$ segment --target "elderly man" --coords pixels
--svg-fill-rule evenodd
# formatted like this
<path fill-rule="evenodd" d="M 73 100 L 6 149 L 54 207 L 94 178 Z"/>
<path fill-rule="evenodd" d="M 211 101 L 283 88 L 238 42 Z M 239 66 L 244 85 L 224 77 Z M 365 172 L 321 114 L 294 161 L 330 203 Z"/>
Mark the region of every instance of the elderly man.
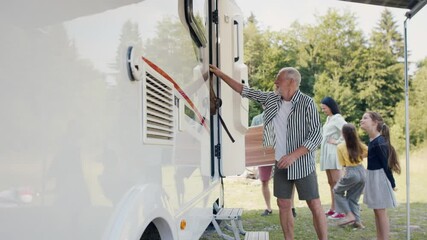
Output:
<path fill-rule="evenodd" d="M 265 106 L 264 115 L 264 143 L 275 147 L 276 170 L 274 174 L 274 195 L 277 199 L 277 203 L 279 208 L 280 220 L 285 239 L 290 240 L 294 239 L 294 220 L 292 214 L 292 189 L 295 184 L 300 200 L 305 200 L 313 216 L 313 224 L 319 240 L 327 239 L 327 223 L 319 197 L 317 178 L 315 167 L 315 157 L 314 152 L 320 144 L 322 139 L 320 117 L 312 98 L 302 93 L 299 89 L 301 78 L 300 73 L 294 68 L 289 67 L 281 69 L 278 73 L 275 82 L 276 90 L 272 92 L 265 92 L 249 88 L 228 76 L 215 66 L 210 65 L 210 71 L 227 83 L 236 92 Z M 265 134 L 272 131 L 274 134 Z"/>

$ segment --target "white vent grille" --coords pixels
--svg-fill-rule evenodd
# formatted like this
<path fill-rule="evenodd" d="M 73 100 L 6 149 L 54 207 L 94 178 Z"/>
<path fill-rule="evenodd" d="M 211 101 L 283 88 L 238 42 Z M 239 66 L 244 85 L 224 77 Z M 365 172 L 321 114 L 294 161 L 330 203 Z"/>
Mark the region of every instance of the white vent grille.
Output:
<path fill-rule="evenodd" d="M 147 69 L 144 80 L 142 84 L 143 122 L 143 138 L 145 143 L 162 144 L 172 144 L 174 137 L 174 104 L 173 85 L 169 81 L 146 66 Z"/>

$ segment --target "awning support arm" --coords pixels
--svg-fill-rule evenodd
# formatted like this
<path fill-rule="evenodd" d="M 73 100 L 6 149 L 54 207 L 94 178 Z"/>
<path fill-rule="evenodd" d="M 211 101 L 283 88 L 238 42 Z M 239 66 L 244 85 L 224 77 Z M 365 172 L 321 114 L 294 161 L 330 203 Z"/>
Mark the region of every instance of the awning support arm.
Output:
<path fill-rule="evenodd" d="M 410 19 L 420 10 L 427 4 L 427 0 L 420 0 L 416 5 L 407 12 L 406 12 L 405 16 Z"/>

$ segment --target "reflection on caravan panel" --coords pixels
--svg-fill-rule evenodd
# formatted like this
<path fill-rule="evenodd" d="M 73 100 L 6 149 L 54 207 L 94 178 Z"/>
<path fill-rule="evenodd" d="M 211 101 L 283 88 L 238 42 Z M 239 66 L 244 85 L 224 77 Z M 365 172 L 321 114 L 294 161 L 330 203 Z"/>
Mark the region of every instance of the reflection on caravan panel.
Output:
<path fill-rule="evenodd" d="M 190 37 L 183 26 L 177 11 L 179 1 L 154 0 L 72 1 L 41 0 L 40 2 L 20 0 L 1 4 L 0 11 L 0 81 L 2 86 L 0 90 L 0 223 L 0 239 L 100 239 L 118 235 L 134 237 L 135 233 L 141 233 L 140 225 L 156 208 L 147 204 L 155 201 L 157 208 L 166 209 L 175 208 L 173 214 L 182 214 L 179 209 L 191 199 L 200 194 L 209 182 L 209 176 L 202 176 L 199 165 L 201 155 L 209 156 L 209 132 L 205 129 L 188 127 L 189 131 L 178 133 L 172 145 L 150 144 L 142 142 L 142 118 L 141 81 L 130 82 L 126 68 L 126 50 L 133 45 L 137 53 L 153 61 L 173 78 L 183 89 L 193 83 L 193 70 L 200 62 Z M 202 99 L 208 91 L 207 84 L 201 81 L 198 87 L 187 93 L 190 99 Z M 201 100 L 194 100 L 195 107 L 207 117 L 207 111 Z M 158 196 L 152 194 L 152 188 L 162 193 Z M 165 218 L 175 218 L 162 210 Z M 171 188 L 175 189 L 173 195 L 166 191 Z M 175 90 L 174 95 L 184 101 Z M 141 214 L 134 217 L 129 212 Z"/>

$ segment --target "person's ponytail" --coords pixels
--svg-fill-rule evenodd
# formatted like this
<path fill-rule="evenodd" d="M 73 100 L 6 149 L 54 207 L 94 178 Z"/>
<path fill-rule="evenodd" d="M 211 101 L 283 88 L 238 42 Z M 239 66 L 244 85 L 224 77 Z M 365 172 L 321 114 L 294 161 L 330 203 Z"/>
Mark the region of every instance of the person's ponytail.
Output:
<path fill-rule="evenodd" d="M 388 153 L 388 165 L 390 169 L 398 174 L 402 173 L 401 172 L 401 168 L 398 159 L 397 153 L 395 149 L 392 145 L 390 141 L 390 130 L 388 126 L 384 123 L 382 123 L 381 130 L 381 135 L 386 139 L 388 147 L 389 152 Z"/>

